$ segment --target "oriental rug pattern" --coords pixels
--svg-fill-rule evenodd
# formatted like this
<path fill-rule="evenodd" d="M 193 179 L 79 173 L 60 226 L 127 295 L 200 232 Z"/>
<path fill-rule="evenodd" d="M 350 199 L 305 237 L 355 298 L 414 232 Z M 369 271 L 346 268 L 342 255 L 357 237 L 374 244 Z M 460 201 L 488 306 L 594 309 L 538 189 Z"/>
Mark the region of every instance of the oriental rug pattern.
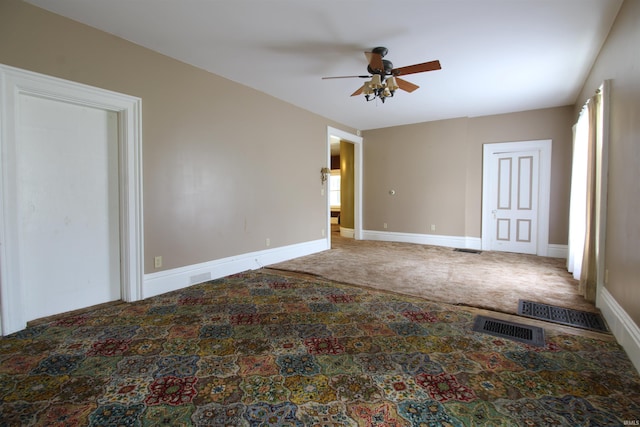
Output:
<path fill-rule="evenodd" d="M 64 316 L 0 339 L 0 425 L 7 426 L 163 426 L 485 426 L 543 425 L 548 426 L 625 425 L 640 418 L 640 378 L 622 349 L 611 338 L 596 339 L 550 330 L 544 347 L 534 347 L 472 331 L 474 315 L 469 309 L 327 281 L 255 271 L 236 275 L 134 303 L 109 306 L 78 315 Z"/>

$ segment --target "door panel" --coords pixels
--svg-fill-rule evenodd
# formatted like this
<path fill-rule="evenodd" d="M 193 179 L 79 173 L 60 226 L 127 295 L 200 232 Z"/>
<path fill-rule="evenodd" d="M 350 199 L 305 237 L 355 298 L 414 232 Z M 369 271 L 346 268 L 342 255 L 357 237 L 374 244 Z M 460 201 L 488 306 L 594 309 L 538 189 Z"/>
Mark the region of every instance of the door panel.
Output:
<path fill-rule="evenodd" d="M 521 152 L 493 153 L 494 174 L 493 185 L 495 197 L 492 210 L 493 219 L 492 224 L 493 229 L 491 246 L 493 250 L 536 254 L 537 250 L 537 238 L 539 175 L 539 153 L 535 151 L 525 151 Z"/>
<path fill-rule="evenodd" d="M 24 294 L 26 321 L 38 318 L 120 299 L 120 266 L 117 113 L 26 95 L 21 95 L 19 102 L 20 119 L 18 129 L 20 143 L 16 149 L 19 274 Z"/>

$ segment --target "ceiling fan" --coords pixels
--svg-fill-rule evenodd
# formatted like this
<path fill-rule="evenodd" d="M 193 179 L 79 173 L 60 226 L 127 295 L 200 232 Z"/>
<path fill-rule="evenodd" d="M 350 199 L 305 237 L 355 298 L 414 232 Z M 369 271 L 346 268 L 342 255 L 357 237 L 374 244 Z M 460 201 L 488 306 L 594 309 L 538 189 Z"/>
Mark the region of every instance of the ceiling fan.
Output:
<path fill-rule="evenodd" d="M 369 75 L 340 76 L 332 77 L 324 77 L 321 79 L 357 78 L 372 79 L 369 81 L 365 82 L 363 86 L 356 90 L 351 96 L 356 96 L 364 93 L 367 102 L 379 98 L 384 103 L 385 99 L 393 96 L 397 89 L 401 89 L 408 92 L 412 92 L 420 87 L 399 77 L 405 75 L 437 70 L 441 69 L 440 61 L 436 60 L 427 62 L 398 68 L 394 68 L 391 61 L 384 59 L 389 50 L 385 47 L 376 47 L 370 52 L 364 52 L 368 62 L 367 70 Z"/>

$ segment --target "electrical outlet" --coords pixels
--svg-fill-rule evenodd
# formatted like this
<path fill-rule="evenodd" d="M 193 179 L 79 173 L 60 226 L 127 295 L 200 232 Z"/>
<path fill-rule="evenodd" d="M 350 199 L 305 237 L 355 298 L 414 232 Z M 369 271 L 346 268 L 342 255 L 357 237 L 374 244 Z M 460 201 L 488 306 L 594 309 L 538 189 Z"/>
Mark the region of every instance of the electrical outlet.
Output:
<path fill-rule="evenodd" d="M 436 231 L 436 226 L 435 224 L 431 224 L 430 229 L 432 231 Z"/>
<path fill-rule="evenodd" d="M 325 237 L 325 229 L 322 229 L 321 232 L 321 236 L 324 237 Z"/>
<path fill-rule="evenodd" d="M 270 238 L 266 238 L 266 242 L 265 242 L 267 247 L 271 246 L 270 245 Z"/>
<path fill-rule="evenodd" d="M 388 226 L 386 222 L 384 223 L 383 224 L 383 228 L 386 229 L 388 228 Z"/>
<path fill-rule="evenodd" d="M 156 256 L 154 259 L 154 267 L 157 268 L 161 268 L 162 266 L 162 256 Z"/>

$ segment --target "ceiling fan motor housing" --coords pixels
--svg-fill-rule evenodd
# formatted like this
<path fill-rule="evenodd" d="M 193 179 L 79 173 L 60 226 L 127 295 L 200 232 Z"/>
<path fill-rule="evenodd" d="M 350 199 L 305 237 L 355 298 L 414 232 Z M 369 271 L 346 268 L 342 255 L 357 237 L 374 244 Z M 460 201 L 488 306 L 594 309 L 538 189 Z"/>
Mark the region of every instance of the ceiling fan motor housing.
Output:
<path fill-rule="evenodd" d="M 377 47 L 373 49 L 372 48 L 372 53 L 374 53 L 378 54 L 382 57 L 385 57 L 388 52 L 388 49 L 385 47 Z"/>
<path fill-rule="evenodd" d="M 367 67 L 367 71 L 371 74 L 391 75 L 392 73 L 393 68 L 393 64 L 391 61 L 387 60 L 382 60 L 383 66 L 384 69 L 382 70 L 373 69 L 370 64 Z"/>

